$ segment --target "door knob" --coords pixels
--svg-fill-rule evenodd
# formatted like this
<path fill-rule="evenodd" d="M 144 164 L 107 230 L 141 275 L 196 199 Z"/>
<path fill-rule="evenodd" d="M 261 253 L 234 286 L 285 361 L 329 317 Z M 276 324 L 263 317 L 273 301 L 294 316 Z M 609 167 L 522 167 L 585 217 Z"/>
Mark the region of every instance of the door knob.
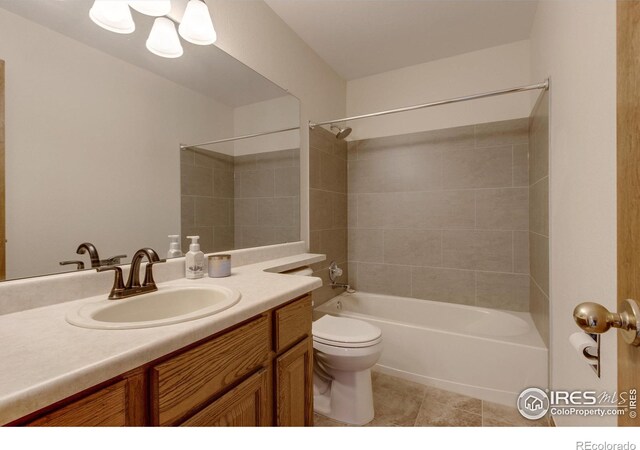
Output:
<path fill-rule="evenodd" d="M 588 333 L 599 334 L 606 332 L 611 328 L 620 328 L 623 338 L 628 344 L 636 346 L 640 345 L 640 309 L 634 300 L 628 299 L 623 302 L 620 313 L 611 312 L 606 308 L 598 303 L 590 302 L 582 303 L 576 306 L 573 313 L 573 317 L 578 326 Z"/>

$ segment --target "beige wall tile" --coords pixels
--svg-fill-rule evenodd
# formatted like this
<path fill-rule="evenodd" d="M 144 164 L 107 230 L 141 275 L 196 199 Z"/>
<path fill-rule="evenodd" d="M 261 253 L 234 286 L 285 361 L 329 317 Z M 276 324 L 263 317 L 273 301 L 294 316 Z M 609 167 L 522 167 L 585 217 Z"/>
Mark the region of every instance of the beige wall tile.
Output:
<path fill-rule="evenodd" d="M 250 155 L 246 155 L 236 156 L 234 159 L 234 168 L 235 172 L 253 171 L 257 170 L 257 162 L 255 153 Z"/>
<path fill-rule="evenodd" d="M 299 167 L 299 149 L 285 149 L 287 150 L 274 151 L 255 154 L 257 170 L 267 170 L 271 169 L 273 170 L 286 167 Z"/>
<path fill-rule="evenodd" d="M 512 233 L 508 231 L 483 231 L 461 230 L 457 231 L 445 230 L 443 234 L 442 247 L 444 267 L 463 269 L 470 269 L 490 271 L 510 272 L 513 268 L 513 242 Z"/>
<path fill-rule="evenodd" d="M 310 147 L 309 152 L 309 187 L 312 189 L 320 189 L 321 186 L 320 181 L 320 161 L 322 152 L 318 149 Z"/>
<path fill-rule="evenodd" d="M 258 246 L 271 245 L 276 243 L 275 236 L 275 227 L 265 227 L 261 226 L 259 227 L 236 227 L 236 243 L 237 241 L 238 233 L 241 238 L 241 248 L 257 247 Z"/>
<path fill-rule="evenodd" d="M 183 195 L 181 198 L 181 221 L 182 227 L 191 227 L 195 225 L 195 198 L 193 197 Z"/>
<path fill-rule="evenodd" d="M 235 198 L 242 198 L 274 197 L 275 193 L 275 178 L 273 170 L 261 170 L 257 171 L 245 171 L 236 173 L 235 182 Z"/>
<path fill-rule="evenodd" d="M 442 151 L 425 149 L 418 153 L 396 155 L 393 151 L 386 157 L 371 158 L 349 162 L 349 192 L 354 193 L 420 191 L 439 189 L 442 185 Z"/>
<path fill-rule="evenodd" d="M 295 216 L 299 213 L 293 197 L 282 197 L 280 198 L 263 198 L 257 199 L 257 225 L 268 227 L 293 227 L 295 224 Z"/>
<path fill-rule="evenodd" d="M 477 272 L 477 306 L 515 311 L 529 311 L 529 275 L 524 274 Z"/>
<path fill-rule="evenodd" d="M 257 205 L 258 199 L 235 199 L 234 204 L 234 208 L 235 226 L 257 226 L 258 224 Z"/>
<path fill-rule="evenodd" d="M 357 159 L 360 160 L 381 157 L 385 157 L 391 154 L 398 156 L 418 154 L 426 150 L 438 150 L 447 151 L 452 149 L 471 148 L 474 146 L 474 126 L 466 126 L 453 128 L 379 138 L 362 140 L 358 141 Z"/>
<path fill-rule="evenodd" d="M 530 201 L 529 227 L 530 231 L 546 236 L 549 236 L 549 180 L 547 176 L 531 186 L 529 190 L 531 196 Z"/>
<path fill-rule="evenodd" d="M 480 229 L 505 230 L 528 230 L 529 226 L 529 214 L 528 187 L 520 188 L 485 189 L 476 191 L 476 226 Z"/>
<path fill-rule="evenodd" d="M 274 173 L 275 177 L 275 197 L 297 197 L 300 193 L 300 170 L 298 166 L 290 167 L 276 168 Z"/>
<path fill-rule="evenodd" d="M 530 271 L 533 278 L 546 295 L 548 296 L 549 288 L 549 239 L 543 236 L 530 232 Z"/>
<path fill-rule="evenodd" d="M 205 167 L 213 169 L 229 170 L 233 170 L 234 158 L 231 156 L 221 153 L 209 150 L 195 148 L 194 153 L 194 164 L 197 166 Z"/>
<path fill-rule="evenodd" d="M 235 243 L 235 232 L 233 226 L 227 226 L 225 227 L 222 226 L 218 227 L 213 227 L 213 251 L 217 252 L 220 251 L 225 251 L 234 249 Z"/>
<path fill-rule="evenodd" d="M 346 193 L 347 191 L 347 167 L 346 160 L 337 156 L 325 152 L 321 152 L 320 157 L 320 189 L 328 191 Z"/>
<path fill-rule="evenodd" d="M 348 216 L 348 227 L 353 228 L 358 227 L 357 215 L 357 211 L 358 197 L 356 194 L 348 194 L 347 198 L 348 200 L 347 210 Z"/>
<path fill-rule="evenodd" d="M 529 186 L 529 144 L 518 144 L 513 146 L 513 186 Z"/>
<path fill-rule="evenodd" d="M 514 247 L 514 272 L 519 273 L 529 274 L 529 233 L 525 231 L 513 231 Z"/>
<path fill-rule="evenodd" d="M 333 200 L 332 193 L 315 189 L 310 189 L 310 228 L 313 232 L 314 230 L 329 229 L 333 227 Z"/>
<path fill-rule="evenodd" d="M 213 194 L 213 171 L 209 168 L 193 166 L 181 166 L 181 195 L 189 195 L 206 196 L 211 197 Z"/>
<path fill-rule="evenodd" d="M 529 135 L 530 139 L 529 174 L 529 183 L 533 184 L 549 174 L 549 93 L 543 93 L 535 107 L 530 123 L 530 131 Z"/>
<path fill-rule="evenodd" d="M 549 347 L 549 299 L 540 289 L 532 279 L 530 285 L 530 311 L 535 325 L 546 346 Z"/>
<path fill-rule="evenodd" d="M 214 186 L 213 191 L 213 196 L 221 198 L 234 198 L 234 172 L 226 170 L 214 169 L 213 174 L 213 182 Z"/>
<path fill-rule="evenodd" d="M 274 239 L 276 243 L 296 242 L 300 240 L 300 229 L 299 225 L 294 227 L 276 227 L 274 230 Z"/>
<path fill-rule="evenodd" d="M 348 255 L 350 261 L 375 262 L 383 263 L 384 259 L 384 230 L 380 229 L 349 229 L 348 236 Z"/>
<path fill-rule="evenodd" d="M 359 227 L 370 228 L 411 228 L 418 229 L 425 228 L 425 213 L 423 194 L 414 192 L 406 192 L 408 193 L 375 194 L 358 194 L 357 220 Z"/>
<path fill-rule="evenodd" d="M 196 197 L 195 202 L 195 218 L 197 226 L 226 226 L 231 224 L 230 204 L 231 200 L 225 199 L 210 198 L 200 197 Z"/>
<path fill-rule="evenodd" d="M 476 149 L 469 149 L 446 151 L 443 155 L 443 187 L 449 189 L 464 188 L 477 188 L 508 187 L 512 186 L 512 145 L 507 146 Z"/>
<path fill-rule="evenodd" d="M 471 271 L 446 269 L 423 267 L 412 267 L 411 285 L 412 297 L 428 300 L 470 305 L 475 305 L 475 272 Z M 362 276 L 361 270 L 358 271 L 358 278 Z"/>
<path fill-rule="evenodd" d="M 358 262 L 358 275 L 357 284 L 360 291 L 408 297 L 411 296 L 411 268 L 407 266 L 399 266 Z"/>
<path fill-rule="evenodd" d="M 333 215 L 333 228 L 348 228 L 348 200 L 346 194 L 338 193 L 332 193 Z"/>
<path fill-rule="evenodd" d="M 475 126 L 475 146 L 479 148 L 515 144 L 523 144 L 528 143 L 528 138 L 529 118 L 518 119 L 480 124 Z"/>
<path fill-rule="evenodd" d="M 388 229 L 384 231 L 384 263 L 390 264 L 428 266 L 441 266 L 442 262 L 442 250 L 441 231 L 429 230 L 401 229 Z"/>
<path fill-rule="evenodd" d="M 446 191 L 426 192 L 422 194 L 424 202 L 422 206 L 424 217 L 424 227 L 431 229 L 471 229 L 475 227 L 476 215 L 476 209 L 475 200 L 476 192 L 472 190 L 454 190 L 450 191 Z"/>
<path fill-rule="evenodd" d="M 320 253 L 327 254 L 327 262 L 335 261 L 339 263 L 347 261 L 347 229 L 334 229 L 332 230 L 320 230 Z"/>
<path fill-rule="evenodd" d="M 181 149 L 180 154 L 180 162 L 181 166 L 185 165 L 189 165 L 193 166 L 195 163 L 195 158 L 194 151 L 190 149 Z"/>

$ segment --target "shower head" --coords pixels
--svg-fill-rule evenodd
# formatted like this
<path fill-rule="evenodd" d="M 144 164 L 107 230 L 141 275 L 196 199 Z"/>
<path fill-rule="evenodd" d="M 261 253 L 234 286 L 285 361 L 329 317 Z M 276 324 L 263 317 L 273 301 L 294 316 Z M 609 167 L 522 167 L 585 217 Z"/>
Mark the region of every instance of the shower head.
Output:
<path fill-rule="evenodd" d="M 348 136 L 349 136 L 353 129 L 349 127 L 341 128 L 337 126 L 333 125 L 330 126 L 331 130 L 338 130 L 337 135 L 336 133 L 336 138 L 340 140 L 344 139 Z"/>

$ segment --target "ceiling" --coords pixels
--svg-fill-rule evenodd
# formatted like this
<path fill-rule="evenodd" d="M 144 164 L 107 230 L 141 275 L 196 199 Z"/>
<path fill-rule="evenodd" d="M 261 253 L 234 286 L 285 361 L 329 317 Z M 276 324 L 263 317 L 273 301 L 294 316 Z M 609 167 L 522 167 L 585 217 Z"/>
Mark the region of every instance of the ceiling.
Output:
<path fill-rule="evenodd" d="M 94 0 L 53 1 L 33 0 L 0 0 L 0 7 L 113 56 L 154 73 L 181 85 L 208 96 L 230 107 L 236 107 L 285 96 L 287 92 L 218 48 L 214 45 L 204 46 L 195 45 L 182 41 L 184 52 L 182 57 L 175 59 L 167 59 L 155 55 L 146 50 L 145 43 L 153 23 L 154 18 L 132 11 L 136 25 L 135 33 L 126 35 L 118 34 L 104 30 L 92 22 L 87 14 Z M 174 9 L 170 16 L 175 19 L 182 17 L 186 0 L 173 0 Z"/>
<path fill-rule="evenodd" d="M 265 0 L 268 5 L 323 59 L 342 77 L 349 80 L 521 40 L 529 37 L 537 5 L 537 0 L 334 0 Z"/>

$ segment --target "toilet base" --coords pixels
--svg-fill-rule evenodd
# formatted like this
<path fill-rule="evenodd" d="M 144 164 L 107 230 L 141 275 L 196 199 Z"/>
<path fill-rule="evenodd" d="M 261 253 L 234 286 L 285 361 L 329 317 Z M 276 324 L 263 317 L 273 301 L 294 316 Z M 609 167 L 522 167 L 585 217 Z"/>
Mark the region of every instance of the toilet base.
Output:
<path fill-rule="evenodd" d="M 324 388 L 324 394 L 321 389 L 313 390 L 319 394 L 314 395 L 314 411 L 333 420 L 352 425 L 365 425 L 374 419 L 374 411 L 371 376 L 370 368 L 359 372 L 331 370 L 332 380 L 328 389 Z M 320 381 L 314 379 L 314 384 Z"/>

